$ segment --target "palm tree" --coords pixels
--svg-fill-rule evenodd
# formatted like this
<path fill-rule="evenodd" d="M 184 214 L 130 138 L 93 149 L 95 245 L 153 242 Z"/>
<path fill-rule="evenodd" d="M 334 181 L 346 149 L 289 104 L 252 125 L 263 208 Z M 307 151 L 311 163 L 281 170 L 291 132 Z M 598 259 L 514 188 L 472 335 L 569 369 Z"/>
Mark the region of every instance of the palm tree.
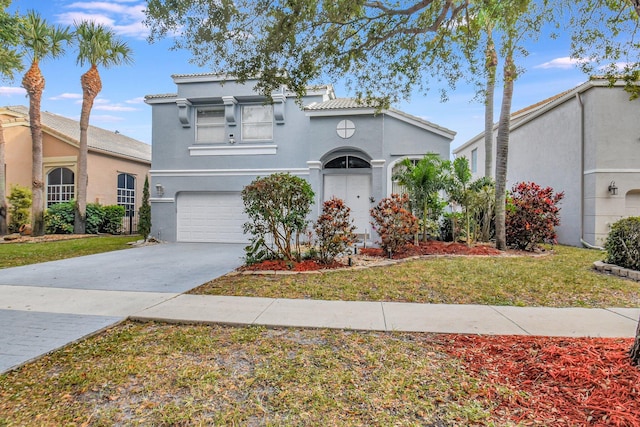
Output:
<path fill-rule="evenodd" d="M 74 233 L 84 234 L 86 227 L 86 206 L 88 177 L 87 166 L 89 118 L 94 101 L 102 88 L 102 84 L 98 69 L 98 65 L 107 68 L 116 65 L 132 63 L 132 51 L 126 43 L 116 38 L 115 33 L 102 25 L 91 21 L 83 21 L 75 24 L 75 34 L 78 44 L 78 51 L 77 62 L 81 67 L 88 63 L 91 68 L 81 76 L 81 84 L 83 92 L 83 98 L 80 122 L 80 134 L 78 164 L 78 176 L 76 205 L 74 227 Z"/>
<path fill-rule="evenodd" d="M 11 15 L 5 12 L 12 0 L 0 0 L 0 76 L 4 79 L 13 80 L 14 73 L 23 69 L 22 62 L 22 58 L 17 48 L 19 44 L 18 33 L 20 18 L 16 15 Z M 7 223 L 7 216 L 8 208 L 6 200 L 5 154 L 5 144 L 4 133 L 2 125 L 0 123 L 0 236 L 7 234 L 8 230 Z"/>
<path fill-rule="evenodd" d="M 470 228 L 470 206 L 473 193 L 469 188 L 471 183 L 472 175 L 467 158 L 465 157 L 458 157 L 453 161 L 449 178 L 447 184 L 447 192 L 451 201 L 458 204 L 462 207 L 465 220 L 466 241 L 468 246 L 470 245 L 472 240 Z M 454 226 L 454 242 L 455 240 L 455 228 Z"/>
<path fill-rule="evenodd" d="M 412 160 L 407 158 L 400 163 L 404 168 L 393 177 L 401 185 L 405 187 L 409 196 L 414 213 L 423 220 L 423 240 L 427 240 L 428 229 L 427 222 L 430 217 L 437 217 L 441 212 L 443 206 L 438 193 L 445 188 L 445 172 L 449 166 L 449 162 L 442 160 L 436 153 L 427 153 L 424 157 L 414 164 Z"/>
<path fill-rule="evenodd" d="M 40 61 L 47 58 L 57 58 L 65 53 L 65 44 L 70 42 L 72 37 L 68 27 L 51 26 L 37 12 L 32 10 L 27 15 L 19 32 L 22 46 L 25 53 L 31 62 L 31 66 L 22 79 L 22 85 L 26 90 L 29 97 L 29 115 L 32 140 L 32 235 L 44 235 L 44 203 L 43 198 L 44 184 L 43 179 L 42 134 L 40 110 L 42 94 L 45 87 L 45 80 L 39 67 Z"/>

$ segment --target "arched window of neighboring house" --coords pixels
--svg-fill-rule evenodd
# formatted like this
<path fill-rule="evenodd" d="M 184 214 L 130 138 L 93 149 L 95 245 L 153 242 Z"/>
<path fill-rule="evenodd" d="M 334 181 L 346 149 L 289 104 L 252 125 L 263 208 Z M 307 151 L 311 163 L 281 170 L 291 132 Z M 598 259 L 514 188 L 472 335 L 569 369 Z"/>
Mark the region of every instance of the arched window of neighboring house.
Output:
<path fill-rule="evenodd" d="M 625 200 L 625 216 L 640 216 L 640 189 L 635 189 L 626 193 Z"/>
<path fill-rule="evenodd" d="M 60 167 L 52 170 L 47 174 L 47 207 L 58 203 L 67 202 L 73 199 L 75 194 L 74 173 L 69 168 Z"/>
<path fill-rule="evenodd" d="M 406 168 L 403 163 L 403 161 L 400 161 L 394 165 L 392 171 L 392 177 L 391 175 L 392 185 L 391 194 L 397 194 L 401 195 L 407 193 L 405 186 L 401 185 L 394 177 L 401 172 L 403 172 Z M 415 166 L 419 161 L 419 159 L 410 159 L 410 162 Z"/>
<path fill-rule="evenodd" d="M 125 217 L 131 217 L 135 216 L 135 178 L 133 175 L 125 173 L 121 173 L 118 175 L 117 196 L 117 204 L 125 208 Z"/>

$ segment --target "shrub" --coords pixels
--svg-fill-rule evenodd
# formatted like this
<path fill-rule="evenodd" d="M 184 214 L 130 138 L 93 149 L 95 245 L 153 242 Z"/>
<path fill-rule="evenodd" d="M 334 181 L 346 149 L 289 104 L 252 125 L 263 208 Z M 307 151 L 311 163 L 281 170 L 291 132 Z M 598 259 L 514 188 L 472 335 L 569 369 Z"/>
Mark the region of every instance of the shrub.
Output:
<path fill-rule="evenodd" d="M 605 243 L 605 248 L 607 251 L 607 257 L 606 262 L 634 270 L 640 271 L 640 217 L 629 217 L 620 220 L 613 224 Z"/>
<path fill-rule="evenodd" d="M 283 173 L 278 173 L 262 178 L 258 178 L 242 190 L 242 198 L 249 221 L 244 224 L 244 232 L 252 235 L 250 245 L 245 248 L 248 263 L 270 258 L 282 258 L 288 261 L 300 261 L 300 237 L 304 232 L 308 224 L 307 217 L 309 213 L 314 194 L 309 183 L 301 178 Z"/>
<path fill-rule="evenodd" d="M 86 207 L 86 223 L 85 234 L 97 234 L 101 231 L 101 227 L 105 216 L 104 207 L 96 203 L 89 203 Z"/>
<path fill-rule="evenodd" d="M 557 193 L 550 187 L 543 188 L 532 182 L 522 182 L 514 185 L 511 193 L 507 197 L 506 216 L 505 220 L 507 245 L 518 249 L 530 251 L 534 250 L 537 245 L 544 242 L 555 242 L 556 235 L 554 227 L 560 224 L 558 203 L 564 198 L 564 192 Z"/>
<path fill-rule="evenodd" d="M 124 206 L 114 205 L 103 206 L 103 221 L 99 231 L 110 234 L 119 234 L 122 224 L 122 220 L 125 214 L 125 210 Z"/>
<path fill-rule="evenodd" d="M 409 203 L 409 199 L 407 194 L 400 195 L 392 193 L 391 197 L 382 199 L 375 207 L 369 211 L 373 219 L 372 224 L 376 230 L 381 239 L 380 244 L 383 250 L 391 255 L 414 238 L 419 229 L 419 224 L 417 219 L 410 211 L 408 207 Z"/>
<path fill-rule="evenodd" d="M 48 234 L 69 234 L 73 233 L 74 227 L 74 206 L 73 202 L 66 202 L 52 205 L 46 210 L 44 215 L 45 225 L 45 232 Z"/>
<path fill-rule="evenodd" d="M 453 241 L 455 236 L 461 236 L 463 231 L 462 226 L 464 223 L 464 217 L 463 213 L 459 212 L 448 212 L 443 215 L 442 220 L 440 226 L 440 238 L 444 241 Z"/>
<path fill-rule="evenodd" d="M 150 234 L 152 225 L 151 220 L 151 208 L 149 202 L 149 183 L 148 176 L 145 176 L 145 180 L 143 188 L 143 192 L 142 203 L 139 209 L 138 231 L 142 238 L 146 241 Z"/>
<path fill-rule="evenodd" d="M 10 233 L 16 233 L 20 231 L 21 226 L 30 224 L 30 213 L 32 202 L 32 194 L 29 188 L 18 185 L 13 185 L 8 200 L 10 206 L 9 210 L 10 220 L 8 227 Z"/>
<path fill-rule="evenodd" d="M 355 242 L 356 236 L 353 232 L 356 228 L 350 216 L 350 208 L 346 206 L 342 199 L 333 198 L 324 202 L 321 215 L 317 219 L 314 228 L 318 245 L 318 256 L 321 262 L 325 263 L 329 263 L 334 260 L 337 255 L 345 251 L 347 247 Z"/>

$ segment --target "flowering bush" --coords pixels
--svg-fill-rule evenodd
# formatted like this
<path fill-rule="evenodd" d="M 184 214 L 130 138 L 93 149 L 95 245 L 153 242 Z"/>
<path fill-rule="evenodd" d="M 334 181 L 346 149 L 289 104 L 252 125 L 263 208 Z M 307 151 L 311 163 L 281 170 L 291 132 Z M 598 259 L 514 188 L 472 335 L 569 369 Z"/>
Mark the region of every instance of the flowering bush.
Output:
<path fill-rule="evenodd" d="M 506 241 L 508 245 L 517 249 L 532 251 L 540 243 L 547 241 L 555 242 L 556 235 L 554 227 L 560 224 L 558 203 L 564 198 L 564 192 L 557 193 L 550 187 L 543 188 L 532 182 L 521 182 L 514 185 L 511 194 L 507 195 L 506 218 L 505 222 L 506 228 Z"/>
<path fill-rule="evenodd" d="M 322 212 L 315 223 L 314 229 L 316 236 L 318 247 L 318 255 L 320 262 L 327 264 L 332 262 L 337 255 L 345 251 L 347 247 L 355 242 L 356 235 L 354 234 L 355 226 L 350 216 L 350 208 L 346 206 L 342 199 L 333 198 L 324 202 Z"/>
<path fill-rule="evenodd" d="M 400 195 L 392 193 L 391 197 L 382 199 L 375 207 L 370 210 L 371 217 L 373 218 L 372 224 L 376 229 L 381 239 L 380 243 L 383 250 L 391 255 L 414 238 L 419 228 L 419 223 L 417 218 L 409 211 L 409 198 L 407 194 Z"/>

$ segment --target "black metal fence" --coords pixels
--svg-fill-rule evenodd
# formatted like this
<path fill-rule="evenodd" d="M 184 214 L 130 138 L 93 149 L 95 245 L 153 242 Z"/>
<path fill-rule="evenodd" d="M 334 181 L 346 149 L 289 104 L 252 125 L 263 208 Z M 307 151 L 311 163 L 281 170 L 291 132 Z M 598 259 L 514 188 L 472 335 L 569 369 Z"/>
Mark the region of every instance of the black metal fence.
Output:
<path fill-rule="evenodd" d="M 137 234 L 138 230 L 138 212 L 132 212 L 122 218 L 121 225 L 118 232 L 121 234 Z"/>

